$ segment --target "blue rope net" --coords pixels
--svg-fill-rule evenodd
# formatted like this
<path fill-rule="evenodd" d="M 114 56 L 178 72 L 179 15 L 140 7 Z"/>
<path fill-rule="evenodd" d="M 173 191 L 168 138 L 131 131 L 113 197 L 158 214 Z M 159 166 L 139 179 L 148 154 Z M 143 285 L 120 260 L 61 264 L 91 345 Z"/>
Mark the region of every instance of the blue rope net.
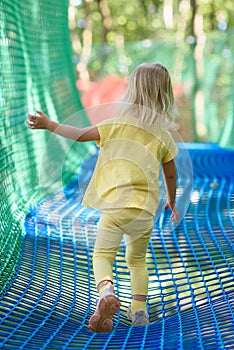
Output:
<path fill-rule="evenodd" d="M 147 261 L 150 277 L 148 304 L 151 324 L 144 327 L 132 327 L 126 316 L 127 307 L 130 301 L 129 275 L 124 260 L 125 247 L 122 243 L 114 266 L 114 274 L 116 282 L 116 292 L 121 302 L 121 310 L 114 320 L 114 330 L 109 334 L 90 333 L 88 329 L 88 321 L 95 309 L 97 294 L 93 278 L 92 263 L 93 246 L 100 213 L 81 206 L 81 195 L 75 178 L 65 189 L 66 201 L 63 200 L 63 191 L 44 201 L 30 211 L 26 217 L 25 230 L 18 274 L 12 286 L 0 302 L 1 321 L 0 334 L 3 349 L 176 349 L 228 349 L 233 347 L 233 303 L 234 299 L 233 266 L 233 243 L 234 225 L 232 216 L 233 212 L 233 197 L 234 153 L 212 145 L 192 145 L 188 146 L 194 170 L 194 185 L 191 202 L 186 216 L 175 230 L 166 234 L 160 230 L 159 220 L 156 220 L 147 255 Z M 80 176 L 89 177 L 86 170 L 93 169 L 97 153 L 85 163 Z"/>

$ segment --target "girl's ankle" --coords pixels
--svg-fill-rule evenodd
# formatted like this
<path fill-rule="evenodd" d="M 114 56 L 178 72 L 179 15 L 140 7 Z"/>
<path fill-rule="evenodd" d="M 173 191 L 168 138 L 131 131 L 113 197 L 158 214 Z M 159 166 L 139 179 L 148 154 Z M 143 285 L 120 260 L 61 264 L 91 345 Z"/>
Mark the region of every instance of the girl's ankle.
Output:
<path fill-rule="evenodd" d="M 99 283 L 98 287 L 98 291 L 100 296 L 102 295 L 104 291 L 110 289 L 108 290 L 113 291 L 114 287 L 113 289 L 113 283 L 110 281 L 103 281 Z"/>
<path fill-rule="evenodd" d="M 133 299 L 132 298 L 131 307 L 131 312 L 134 313 L 139 310 L 142 310 L 146 311 L 146 301 L 139 300 Z"/>

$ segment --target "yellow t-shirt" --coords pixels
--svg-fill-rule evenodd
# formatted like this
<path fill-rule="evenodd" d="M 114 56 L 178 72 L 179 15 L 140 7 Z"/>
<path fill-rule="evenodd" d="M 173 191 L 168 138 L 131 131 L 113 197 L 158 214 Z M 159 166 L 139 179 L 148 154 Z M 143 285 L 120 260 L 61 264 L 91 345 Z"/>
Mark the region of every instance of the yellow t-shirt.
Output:
<path fill-rule="evenodd" d="M 96 142 L 100 147 L 100 152 L 94 172 L 84 196 L 82 204 L 86 206 L 102 210 L 109 209 L 136 208 L 142 209 L 147 211 L 154 215 L 158 205 L 159 197 L 159 189 L 158 182 L 160 170 L 160 163 L 168 162 L 174 158 L 178 151 L 170 133 L 164 129 L 158 126 L 149 128 L 142 124 L 134 117 L 130 117 L 122 119 L 109 120 L 99 123 L 97 126 L 100 136 L 100 140 Z"/>

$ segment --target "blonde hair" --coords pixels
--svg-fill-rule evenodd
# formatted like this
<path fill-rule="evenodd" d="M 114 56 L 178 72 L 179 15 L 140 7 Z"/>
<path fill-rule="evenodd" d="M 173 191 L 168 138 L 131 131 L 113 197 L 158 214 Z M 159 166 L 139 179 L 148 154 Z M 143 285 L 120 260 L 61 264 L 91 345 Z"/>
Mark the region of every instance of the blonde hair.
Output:
<path fill-rule="evenodd" d="M 143 122 L 147 122 L 148 124 L 152 124 L 160 119 L 163 120 L 171 121 L 176 111 L 170 75 L 165 66 L 159 63 L 143 63 L 136 67 L 130 76 L 129 79 L 126 91 L 121 102 L 122 103 L 121 114 L 122 116 L 131 115 L 137 117 Z"/>

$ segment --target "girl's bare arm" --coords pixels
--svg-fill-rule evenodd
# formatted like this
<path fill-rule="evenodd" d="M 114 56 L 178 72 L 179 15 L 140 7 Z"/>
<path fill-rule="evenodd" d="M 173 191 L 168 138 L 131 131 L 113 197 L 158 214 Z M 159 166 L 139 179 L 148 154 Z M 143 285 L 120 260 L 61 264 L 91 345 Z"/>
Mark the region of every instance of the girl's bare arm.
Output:
<path fill-rule="evenodd" d="M 100 136 L 98 130 L 96 126 L 92 126 L 84 128 L 78 128 L 73 126 L 61 124 L 51 121 L 43 112 L 37 111 L 40 116 L 35 116 L 28 113 L 28 119 L 26 123 L 29 128 L 33 130 L 38 129 L 46 129 L 61 136 L 77 141 L 82 142 L 90 141 L 95 140 L 99 140 Z"/>
<path fill-rule="evenodd" d="M 172 221 L 178 222 L 179 218 L 179 215 L 175 204 L 176 194 L 176 168 L 174 160 L 162 164 L 162 167 L 164 179 L 165 184 L 168 198 L 166 203 L 164 207 L 164 209 L 170 208 L 172 212 L 172 218 L 171 216 Z"/>

